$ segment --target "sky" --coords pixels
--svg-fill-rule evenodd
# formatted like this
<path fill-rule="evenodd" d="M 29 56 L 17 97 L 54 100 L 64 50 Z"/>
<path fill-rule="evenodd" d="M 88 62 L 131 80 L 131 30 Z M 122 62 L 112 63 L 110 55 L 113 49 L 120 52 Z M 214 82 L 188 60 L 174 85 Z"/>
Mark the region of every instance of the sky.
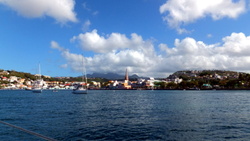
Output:
<path fill-rule="evenodd" d="M 97 73 L 111 73 L 125 74 L 125 70 L 128 69 L 130 75 L 135 74 L 140 76 L 157 77 L 166 77 L 170 74 L 180 70 L 211 70 L 215 69 L 245 72 L 250 72 L 250 0 L 211 0 L 207 1 L 195 0 L 80 0 L 0 0 L 0 69 L 9 70 L 14 70 L 34 74 L 38 74 L 38 66 L 40 63 L 42 75 L 55 76 L 81 76 L 83 65 L 86 69 L 88 74 Z"/>

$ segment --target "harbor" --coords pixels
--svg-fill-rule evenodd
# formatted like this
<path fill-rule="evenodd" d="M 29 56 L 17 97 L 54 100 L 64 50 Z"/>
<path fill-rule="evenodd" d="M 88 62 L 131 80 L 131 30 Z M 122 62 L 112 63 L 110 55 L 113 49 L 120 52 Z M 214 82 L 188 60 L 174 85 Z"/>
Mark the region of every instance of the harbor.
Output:
<path fill-rule="evenodd" d="M 0 104 L 1 108 L 0 115 L 0 120 L 11 124 L 56 140 L 64 141 L 73 140 L 190 140 L 194 141 L 207 140 L 224 140 L 228 139 L 239 140 L 248 140 L 250 137 L 248 110 L 249 112 L 249 91 L 140 91 L 126 90 L 122 91 L 110 90 L 95 90 L 91 91 L 86 95 L 73 95 L 70 90 L 64 90 L 54 93 L 51 91 L 44 91 L 40 94 L 34 94 L 24 90 L 14 90 L 16 91 L 0 90 Z M 9 140 L 13 141 L 26 140 L 44 140 L 38 137 L 0 123 L 0 136 L 1 140 Z"/>

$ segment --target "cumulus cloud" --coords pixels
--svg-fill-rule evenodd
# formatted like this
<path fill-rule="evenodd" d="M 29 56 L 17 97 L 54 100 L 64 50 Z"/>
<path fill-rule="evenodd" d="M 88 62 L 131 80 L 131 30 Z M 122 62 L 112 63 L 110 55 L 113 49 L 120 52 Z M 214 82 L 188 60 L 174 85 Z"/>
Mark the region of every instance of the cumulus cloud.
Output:
<path fill-rule="evenodd" d="M 145 52 L 145 49 L 149 50 L 150 52 L 153 48 L 153 46 L 151 42 L 149 41 L 144 41 L 141 36 L 137 35 L 136 33 L 132 33 L 131 36 L 131 38 L 127 38 L 126 35 L 118 33 L 112 33 L 109 35 L 102 36 L 98 34 L 96 29 L 95 28 L 92 32 L 88 32 L 83 34 L 82 33 L 77 36 L 74 36 L 71 40 L 72 42 L 76 41 L 80 43 L 82 49 L 85 50 L 92 51 L 96 53 L 102 53 L 115 52 L 124 49 L 128 49 L 141 50 Z"/>
<path fill-rule="evenodd" d="M 113 33 L 105 38 L 104 36 L 100 36 L 95 30 L 91 32 L 83 34 L 81 35 L 95 34 L 96 38 L 86 38 L 87 42 L 78 42 L 83 46 L 82 50 L 90 50 L 94 52 L 100 52 L 90 57 L 85 57 L 81 55 L 72 53 L 68 50 L 60 46 L 54 41 L 51 42 L 51 47 L 60 50 L 69 67 L 76 71 L 81 71 L 81 61 L 83 58 L 88 72 L 112 72 L 124 74 L 125 69 L 128 67 L 131 74 L 135 73 L 142 76 L 167 77 L 167 74 L 180 70 L 186 70 L 221 69 L 241 71 L 250 71 L 250 36 L 247 36 L 243 33 L 233 33 L 229 36 L 224 37 L 220 43 L 211 44 L 207 44 L 201 41 L 197 41 L 193 38 L 188 37 L 181 40 L 177 38 L 174 42 L 174 46 L 170 47 L 165 44 L 159 44 L 158 46 L 161 52 L 157 52 L 152 42 L 145 40 L 140 36 L 135 34 L 130 39 L 125 35 L 117 33 Z M 118 38 L 117 43 L 110 39 L 112 34 L 117 34 L 114 37 Z M 91 42 L 97 46 L 91 46 L 90 42 Z M 99 47 L 101 51 L 97 51 Z M 78 40 L 83 38 L 79 38 Z"/>
<path fill-rule="evenodd" d="M 187 30 L 181 27 L 183 26 L 183 25 L 194 22 L 199 19 L 208 16 L 215 20 L 218 20 L 225 17 L 232 18 L 236 18 L 246 10 L 246 7 L 245 0 L 240 0 L 236 2 L 233 0 L 210 0 L 206 1 L 198 0 L 168 0 L 166 3 L 160 6 L 160 13 L 164 15 L 163 20 L 167 22 L 170 27 L 175 28 L 176 28 L 179 33 L 187 32 Z"/>
<path fill-rule="evenodd" d="M 88 72 L 113 72 L 120 73 L 124 74 L 125 68 L 129 67 L 131 72 L 139 74 L 148 74 L 153 72 L 148 72 L 149 70 L 153 70 L 149 68 L 154 66 L 156 65 L 155 60 L 159 59 L 160 57 L 153 53 L 153 56 L 149 56 L 145 55 L 148 53 L 141 51 L 143 50 L 128 50 L 130 49 L 121 50 L 118 52 L 109 52 L 102 54 L 97 54 L 92 57 L 85 57 L 79 54 L 70 53 L 70 51 L 61 47 L 55 46 L 55 44 L 58 45 L 58 43 L 54 42 L 51 42 L 51 48 L 60 50 L 61 54 L 66 61 L 68 65 L 67 66 L 71 68 L 75 71 L 81 71 L 81 60 L 83 59 Z"/>
<path fill-rule="evenodd" d="M 65 23 L 69 21 L 73 22 L 77 22 L 76 13 L 75 14 L 74 9 L 75 1 L 73 0 L 0 0 L 0 4 L 3 4 L 8 6 L 19 13 L 21 15 L 26 17 L 35 18 L 45 16 L 49 16 L 55 19 L 56 19 L 57 22 L 61 23 Z"/>
<path fill-rule="evenodd" d="M 231 35 L 223 38 L 222 40 L 222 44 L 216 44 L 208 45 L 201 41 L 197 41 L 192 38 L 186 38 L 182 40 L 175 40 L 175 47 L 171 48 L 168 47 L 164 44 L 160 44 L 159 47 L 166 53 L 166 57 L 164 57 L 164 61 L 171 66 L 173 66 L 176 70 L 185 69 L 199 69 L 197 70 L 206 69 L 223 69 L 243 71 L 249 71 L 250 67 L 249 68 L 250 62 L 250 36 L 247 36 L 243 33 L 232 33 Z"/>
<path fill-rule="evenodd" d="M 231 36 L 224 37 L 222 40 L 223 40 L 224 44 L 222 47 L 217 49 L 217 51 L 222 53 L 225 54 L 230 55 L 232 57 L 246 57 L 250 56 L 250 36 L 247 36 L 243 33 L 232 33 Z"/>
<path fill-rule="evenodd" d="M 56 49 L 60 51 L 61 53 L 61 54 L 66 61 L 67 63 L 65 64 L 63 64 L 61 65 L 62 69 L 64 67 L 69 67 L 73 70 L 77 72 L 81 72 L 82 70 L 82 64 L 83 56 L 79 54 L 69 53 L 71 52 L 67 49 L 64 49 L 66 48 L 60 46 L 57 42 L 53 41 L 51 41 L 51 47 L 52 49 Z M 86 59 L 84 59 L 84 62 L 86 62 Z"/>

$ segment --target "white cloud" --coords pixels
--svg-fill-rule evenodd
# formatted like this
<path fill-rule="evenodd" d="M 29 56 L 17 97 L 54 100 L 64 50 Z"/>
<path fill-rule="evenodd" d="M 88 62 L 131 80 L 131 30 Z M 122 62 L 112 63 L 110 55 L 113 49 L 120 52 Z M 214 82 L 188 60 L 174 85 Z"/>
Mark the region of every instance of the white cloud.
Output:
<path fill-rule="evenodd" d="M 111 33 L 110 35 L 100 36 L 97 32 L 97 30 L 93 30 L 92 32 L 88 32 L 83 34 L 79 34 L 78 36 L 74 36 L 71 40 L 72 41 L 78 41 L 80 44 L 83 50 L 94 51 L 92 52 L 98 53 L 102 53 L 115 52 L 124 49 L 132 49 L 141 50 L 145 51 L 145 46 L 147 49 L 148 50 L 152 50 L 153 48 L 153 46 L 150 41 L 144 41 L 141 36 L 140 36 L 136 34 L 135 33 L 131 34 L 131 38 L 127 38 L 126 35 L 118 33 Z"/>
<path fill-rule="evenodd" d="M 85 32 L 89 30 L 89 27 L 91 24 L 90 20 L 86 20 L 83 25 L 82 28 L 83 31 Z"/>
<path fill-rule="evenodd" d="M 207 38 L 212 38 L 214 36 L 211 34 L 207 34 Z"/>
<path fill-rule="evenodd" d="M 61 67 L 64 68 L 68 67 L 72 69 L 73 71 L 80 72 L 82 71 L 82 64 L 83 56 L 79 54 L 70 53 L 70 51 L 69 50 L 62 47 L 56 42 L 55 41 L 51 41 L 51 47 L 52 49 L 56 49 L 60 51 L 61 53 L 61 54 L 66 61 L 67 62 L 66 64 L 62 64 Z M 84 59 L 84 62 L 86 62 L 86 59 Z"/>
<path fill-rule="evenodd" d="M 96 14 L 97 16 L 99 12 L 97 11 L 93 11 L 89 6 L 87 3 L 88 2 L 85 2 L 82 4 L 83 8 L 84 9 L 89 12 L 92 12 L 92 15 L 96 16 Z"/>
<path fill-rule="evenodd" d="M 152 42 L 144 40 L 138 35 L 132 33 L 131 38 L 127 38 L 125 35 L 117 33 L 113 38 L 118 38 L 117 43 L 115 43 L 110 39 L 112 34 L 106 38 L 100 35 L 95 31 L 93 31 L 88 34 L 95 34 L 94 38 L 86 38 L 87 42 L 81 42 L 84 50 L 88 49 L 89 50 L 100 53 L 90 57 L 84 57 L 84 61 L 88 72 L 113 72 L 123 74 L 126 68 L 129 67 L 130 75 L 135 73 L 142 76 L 166 77 L 170 73 L 180 70 L 192 69 L 221 69 L 241 71 L 250 71 L 250 36 L 247 36 L 243 33 L 233 33 L 229 36 L 223 38 L 221 44 L 212 44 L 208 45 L 201 41 L 197 41 L 194 39 L 188 37 L 182 40 L 176 39 L 174 43 L 174 47 L 169 47 L 165 44 L 161 44 L 158 46 L 161 51 L 160 55 L 156 51 Z M 72 53 L 70 51 L 59 46 L 56 42 L 52 41 L 50 47 L 60 50 L 69 67 L 76 71 L 81 71 L 81 61 L 83 56 Z M 96 45 L 91 50 L 90 42 Z M 103 51 L 98 51 L 98 47 L 102 50 Z M 86 32 L 84 35 L 89 36 Z M 124 47 L 126 42 L 128 44 Z M 119 38 L 115 37 L 119 35 Z"/>
<path fill-rule="evenodd" d="M 226 37 L 222 39 L 222 45 L 217 44 L 207 45 L 201 41 L 197 41 L 192 38 L 186 38 L 182 40 L 175 40 L 175 47 L 170 48 L 163 44 L 159 45 L 161 49 L 166 52 L 166 57 L 164 57 L 164 61 L 169 65 L 174 67 L 176 70 L 183 69 L 226 69 L 231 70 L 250 71 L 250 36 L 246 36 L 244 33 L 232 33 L 231 35 Z"/>
<path fill-rule="evenodd" d="M 51 41 L 51 48 L 56 49 L 58 49 L 59 51 L 63 51 L 66 50 L 62 47 L 60 47 L 58 43 L 54 41 Z"/>
<path fill-rule="evenodd" d="M 153 70 L 149 68 L 156 66 L 155 65 L 155 60 L 160 58 L 156 56 L 153 57 L 155 58 L 151 58 L 151 56 L 147 56 L 143 53 L 139 51 L 133 50 L 123 50 L 117 53 L 113 52 L 111 52 L 104 54 L 97 54 L 92 57 L 84 57 L 85 66 L 86 66 L 88 72 L 113 72 L 120 73 L 124 74 L 125 68 L 130 67 L 130 71 L 134 73 L 143 74 L 149 74 L 153 72 L 148 72 L 148 70 Z M 81 61 L 83 56 L 78 54 L 70 53 L 69 50 L 64 49 L 60 49 L 63 47 L 60 47 L 54 48 L 52 42 L 51 43 L 51 47 L 60 51 L 61 51 L 61 54 L 66 61 L 68 65 L 66 65 L 72 69 L 72 70 L 76 71 L 81 72 Z"/>
<path fill-rule="evenodd" d="M 88 7 L 87 2 L 84 2 L 82 5 L 85 10 L 90 11 L 92 10 Z"/>
<path fill-rule="evenodd" d="M 247 36 L 243 33 L 232 33 L 231 36 L 224 37 L 222 40 L 223 40 L 224 44 L 223 46 L 217 49 L 217 51 L 222 53 L 225 54 L 229 55 L 233 57 L 246 57 L 250 56 L 250 36 Z"/>
<path fill-rule="evenodd" d="M 63 64 L 59 67 L 63 68 L 67 68 L 68 66 L 68 64 Z"/>
<path fill-rule="evenodd" d="M 69 21 L 73 22 L 77 22 L 76 13 L 75 14 L 74 9 L 75 1 L 73 0 L 0 0 L 0 4 L 2 4 L 6 5 L 10 7 L 21 15 L 26 17 L 35 18 L 45 16 L 49 16 L 55 19 L 56 19 L 56 21 L 64 24 L 65 23 Z"/>
<path fill-rule="evenodd" d="M 200 0 L 167 0 L 166 3 L 160 6 L 160 13 L 165 15 L 162 19 L 167 22 L 170 27 L 175 28 L 176 28 L 179 33 L 187 32 L 186 30 L 182 28 L 183 25 L 188 24 L 194 22 L 199 19 L 208 16 L 212 17 L 214 20 L 218 20 L 225 17 L 232 18 L 236 18 L 246 10 L 245 8 L 246 8 L 245 0 L 240 0 L 236 2 L 232 0 L 206 0 L 208 1 Z"/>
<path fill-rule="evenodd" d="M 131 34 L 131 38 L 127 38 L 126 35 L 118 33 L 111 33 L 110 35 L 102 36 L 99 35 L 96 30 L 91 31 L 93 32 L 89 32 L 72 38 L 72 40 L 78 40 L 83 50 L 89 50 L 98 53 L 91 57 L 84 57 L 84 62 L 86 63 L 87 71 L 90 72 L 109 72 L 124 73 L 125 68 L 129 67 L 131 72 L 139 74 L 148 74 L 153 73 L 150 75 L 156 75 L 152 72 L 157 64 L 161 57 L 155 53 L 154 47 L 151 41 L 146 41 L 142 39 L 142 37 L 136 34 Z M 53 40 L 51 43 L 51 48 L 57 49 L 62 52 L 62 56 L 66 59 L 68 65 L 75 71 L 79 70 L 79 63 L 80 59 L 79 55 L 74 54 L 69 52 L 69 50 L 63 49 L 56 43 Z"/>
<path fill-rule="evenodd" d="M 95 11 L 91 14 L 95 16 L 99 14 L 99 11 Z"/>

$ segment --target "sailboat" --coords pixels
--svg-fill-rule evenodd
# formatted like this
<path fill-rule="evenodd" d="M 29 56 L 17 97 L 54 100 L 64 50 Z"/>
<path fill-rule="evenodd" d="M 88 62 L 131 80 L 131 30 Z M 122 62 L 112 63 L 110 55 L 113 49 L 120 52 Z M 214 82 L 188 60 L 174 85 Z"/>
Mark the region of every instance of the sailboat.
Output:
<path fill-rule="evenodd" d="M 87 83 L 86 68 L 85 69 L 83 62 L 83 58 L 82 60 L 83 72 L 82 76 L 82 80 L 84 83 L 77 85 L 77 86 L 75 89 L 74 88 L 72 93 L 75 94 L 87 94 L 88 92 Z M 84 80 L 85 78 L 85 82 Z"/>
<path fill-rule="evenodd" d="M 38 79 L 36 81 L 35 80 L 32 88 L 32 92 L 35 93 L 42 93 L 42 91 L 43 79 L 41 78 L 40 65 L 39 63 L 39 70 Z"/>

